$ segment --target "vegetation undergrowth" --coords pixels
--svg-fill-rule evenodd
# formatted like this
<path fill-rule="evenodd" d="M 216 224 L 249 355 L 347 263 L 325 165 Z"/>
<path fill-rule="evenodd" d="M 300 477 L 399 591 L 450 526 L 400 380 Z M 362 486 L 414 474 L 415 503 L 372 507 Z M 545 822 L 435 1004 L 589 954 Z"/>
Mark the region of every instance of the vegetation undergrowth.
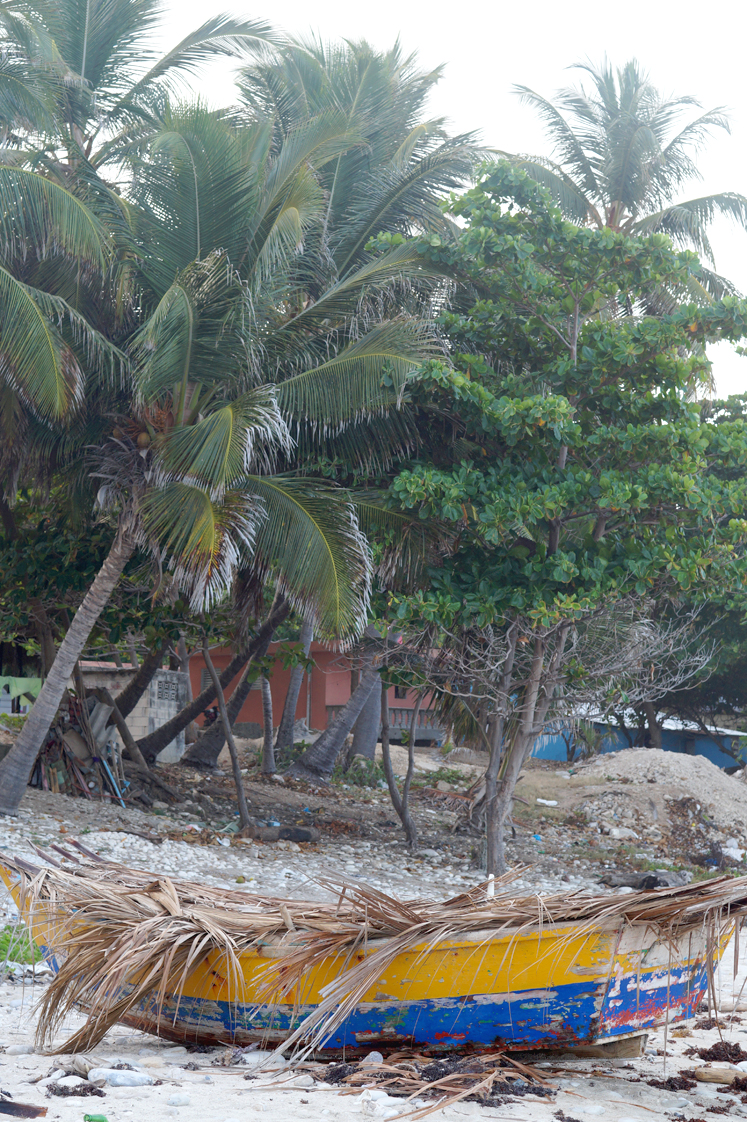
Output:
<path fill-rule="evenodd" d="M 16 925 L 8 923 L 0 932 L 0 960 L 4 963 L 10 961 L 25 964 L 31 964 L 41 961 L 42 953 L 38 947 L 31 939 L 27 928 L 22 924 Z"/>

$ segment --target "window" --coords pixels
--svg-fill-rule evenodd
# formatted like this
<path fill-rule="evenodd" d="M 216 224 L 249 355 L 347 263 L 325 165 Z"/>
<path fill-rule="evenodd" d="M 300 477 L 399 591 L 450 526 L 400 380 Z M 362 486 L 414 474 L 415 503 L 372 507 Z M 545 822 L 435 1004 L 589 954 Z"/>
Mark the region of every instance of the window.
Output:
<path fill-rule="evenodd" d="M 209 672 L 206 667 L 201 670 L 200 691 L 201 692 L 209 686 L 212 686 L 212 680 Z M 251 684 L 251 690 L 257 690 L 261 688 L 259 678 Z"/>
<path fill-rule="evenodd" d="M 395 699 L 400 700 L 406 699 L 408 690 L 406 686 L 397 686 L 397 684 L 394 688 L 394 693 Z"/>
<path fill-rule="evenodd" d="M 178 701 L 178 697 L 179 687 L 177 682 L 166 680 L 159 680 L 157 684 L 157 699 L 160 701 Z"/>

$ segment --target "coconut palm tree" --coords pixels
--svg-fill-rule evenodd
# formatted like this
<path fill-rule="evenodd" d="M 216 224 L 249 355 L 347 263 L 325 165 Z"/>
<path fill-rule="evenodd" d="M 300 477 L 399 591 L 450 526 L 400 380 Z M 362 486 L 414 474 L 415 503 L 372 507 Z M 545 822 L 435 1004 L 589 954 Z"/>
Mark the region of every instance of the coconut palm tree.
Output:
<path fill-rule="evenodd" d="M 522 101 L 536 109 L 554 146 L 553 158 L 516 156 L 509 157 L 546 188 L 570 220 L 640 236 L 664 231 L 681 248 L 692 249 L 716 267 L 707 229 L 715 217 L 723 215 L 747 229 L 747 197 L 732 191 L 681 200 L 680 191 L 688 182 L 702 178 L 695 158 L 714 129 L 730 129 L 725 110 L 716 108 L 683 121 L 684 114 L 700 105 L 692 96 L 663 97 L 634 59 L 615 72 L 606 60 L 599 68 L 584 63 L 574 67 L 590 77 L 590 87 L 564 88 L 552 101 L 523 85 L 515 88 Z M 731 282 L 704 268 L 701 280 L 713 297 L 733 290 Z"/>
<path fill-rule="evenodd" d="M 0 6 L 0 39 L 4 57 L 0 72 L 0 120 L 6 120 L 18 142 L 20 133 L 27 148 L 63 173 L 70 174 L 82 160 L 99 170 L 105 166 L 123 134 L 150 127 L 152 105 L 166 94 L 180 88 L 212 57 L 235 56 L 279 39 L 265 21 L 239 19 L 217 13 L 163 56 L 153 49 L 153 35 L 163 8 L 157 0 L 20 0 Z"/>
<path fill-rule="evenodd" d="M 273 119 L 273 143 L 315 115 L 331 113 L 344 120 L 359 140 L 320 170 L 319 181 L 326 195 L 325 228 L 334 270 L 341 277 L 370 259 L 366 244 L 381 231 L 406 235 L 421 231 L 449 236 L 451 227 L 440 206 L 440 199 L 469 180 L 475 167 L 486 153 L 477 146 L 475 133 L 449 137 L 442 120 L 425 117 L 427 99 L 443 73 L 441 66 L 429 72 L 418 69 L 416 55 L 404 56 L 398 41 L 388 51 L 378 51 L 365 41 L 326 44 L 316 39 L 291 39 L 240 70 L 238 80 L 240 98 L 250 119 Z"/>
<path fill-rule="evenodd" d="M 413 250 L 401 245 L 324 287 L 325 253 L 316 267 L 304 254 L 304 238 L 320 245 L 325 200 L 314 173 L 352 143 L 345 124 L 332 116 L 306 122 L 290 133 L 277 154 L 266 144 L 267 125 L 240 130 L 198 105 L 162 111 L 158 131 L 132 145 L 128 157 L 134 173 L 128 209 L 137 256 L 131 268 L 144 319 L 127 343 L 132 389 L 128 411 L 118 417 L 91 470 L 100 483 L 99 505 L 117 515 L 117 530 L 110 553 L 75 616 L 16 745 L 0 766 L 3 811 L 16 808 L 40 744 L 94 624 L 136 547 L 148 548 L 163 571 L 162 584 L 184 589 L 200 611 L 227 593 L 239 565 L 262 579 L 272 578 L 290 603 L 310 614 L 319 633 L 338 636 L 358 631 L 365 620 L 370 572 L 367 549 L 350 502 L 327 481 L 298 474 L 291 429 L 303 434 L 308 447 L 316 428 L 332 437 L 360 420 L 396 408 L 409 375 L 431 351 L 427 328 L 411 314 L 388 317 L 394 287 L 427 277 Z M 309 295 L 309 279 L 316 272 L 321 292 L 315 302 Z"/>

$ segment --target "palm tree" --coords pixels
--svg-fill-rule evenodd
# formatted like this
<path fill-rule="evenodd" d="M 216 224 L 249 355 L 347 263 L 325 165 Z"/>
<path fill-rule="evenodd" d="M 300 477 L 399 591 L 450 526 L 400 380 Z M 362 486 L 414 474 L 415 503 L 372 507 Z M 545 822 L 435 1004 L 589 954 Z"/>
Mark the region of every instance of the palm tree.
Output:
<path fill-rule="evenodd" d="M 686 183 L 702 177 L 694 158 L 714 129 L 729 129 L 728 117 L 719 107 L 682 122 L 683 113 L 700 105 L 692 96 L 663 98 L 634 59 L 615 72 L 606 61 L 599 69 L 585 63 L 576 67 L 591 77 L 591 86 L 561 90 L 552 101 L 525 86 L 515 87 L 522 101 L 536 109 L 554 146 L 554 157 L 509 157 L 536 180 L 545 186 L 570 221 L 607 228 L 638 236 L 662 232 L 668 234 L 677 246 L 695 251 L 716 267 L 707 229 L 716 216 L 723 215 L 747 229 L 747 197 L 733 191 L 681 200 L 678 195 Z M 704 268 L 701 281 L 713 297 L 735 289 L 728 280 Z"/>
<path fill-rule="evenodd" d="M 238 131 L 200 105 L 163 112 L 159 129 L 127 154 L 134 172 L 129 210 L 139 260 L 131 266 L 145 319 L 127 344 L 134 389 L 127 414 L 120 416 L 93 469 L 100 482 L 99 503 L 117 513 L 117 530 L 112 549 L 76 615 L 21 735 L 1 766 L 3 811 L 17 807 L 34 759 L 91 630 L 135 548 L 150 548 L 158 565 L 169 567 L 162 581 L 186 591 L 199 611 L 226 594 L 240 565 L 261 580 L 271 578 L 290 603 L 310 615 L 319 633 L 340 637 L 359 630 L 365 620 L 370 572 L 367 548 L 349 500 L 328 482 L 297 474 L 290 424 L 312 444 L 315 426 L 329 438 L 365 416 L 381 415 L 397 404 L 408 377 L 429 353 L 428 329 L 412 315 L 387 318 L 393 285 L 425 274 L 413 250 L 398 246 L 310 298 L 307 284 L 314 269 L 301 252 L 306 231 L 317 232 L 324 219 L 324 199 L 313 170 L 336 158 L 351 142 L 342 122 L 327 117 L 298 126 L 275 155 L 263 143 L 265 124 Z"/>
<path fill-rule="evenodd" d="M 382 231 L 406 236 L 420 231 L 450 236 L 451 226 L 439 203 L 449 192 L 465 185 L 485 153 L 476 144 L 475 133 L 449 137 L 442 119 L 425 118 L 426 101 L 442 74 L 441 66 L 427 73 L 418 69 L 415 55 L 404 56 L 398 41 L 388 51 L 378 51 L 364 41 L 326 44 L 314 39 L 289 41 L 241 70 L 238 79 L 240 96 L 250 119 L 273 119 L 273 141 L 276 145 L 298 126 L 320 114 L 333 114 L 344 122 L 357 141 L 320 169 L 319 182 L 326 196 L 324 226 L 335 275 L 342 276 L 371 259 L 366 243 Z"/>
<path fill-rule="evenodd" d="M 122 137 L 151 127 L 153 106 L 166 94 L 183 85 L 210 58 L 237 55 L 279 40 L 265 21 L 238 19 L 217 13 L 162 57 L 153 48 L 153 33 L 162 11 L 159 0 L 23 0 L 0 7 L 0 38 L 4 58 L 0 70 L 0 119 L 6 122 L 6 144 L 12 139 L 62 174 L 70 175 L 83 163 L 101 170 L 116 152 Z"/>

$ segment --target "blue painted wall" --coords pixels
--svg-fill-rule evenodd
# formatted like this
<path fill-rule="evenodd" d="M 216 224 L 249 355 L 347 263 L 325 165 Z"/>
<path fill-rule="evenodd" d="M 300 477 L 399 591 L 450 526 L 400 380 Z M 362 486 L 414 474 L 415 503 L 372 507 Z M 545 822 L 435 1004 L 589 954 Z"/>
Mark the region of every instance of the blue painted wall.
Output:
<path fill-rule="evenodd" d="M 694 755 L 702 755 L 721 768 L 734 766 L 740 762 L 729 754 L 720 750 L 714 741 L 697 733 L 665 729 L 662 733 L 662 750 Z M 532 754 L 534 758 L 567 762 L 566 742 L 560 734 L 551 734 L 537 738 Z M 599 724 L 595 724 L 596 730 L 604 736 L 601 753 L 615 752 L 629 747 L 628 742 L 621 731 Z M 747 737 L 723 737 L 726 746 L 735 749 L 743 762 L 747 764 Z"/>

